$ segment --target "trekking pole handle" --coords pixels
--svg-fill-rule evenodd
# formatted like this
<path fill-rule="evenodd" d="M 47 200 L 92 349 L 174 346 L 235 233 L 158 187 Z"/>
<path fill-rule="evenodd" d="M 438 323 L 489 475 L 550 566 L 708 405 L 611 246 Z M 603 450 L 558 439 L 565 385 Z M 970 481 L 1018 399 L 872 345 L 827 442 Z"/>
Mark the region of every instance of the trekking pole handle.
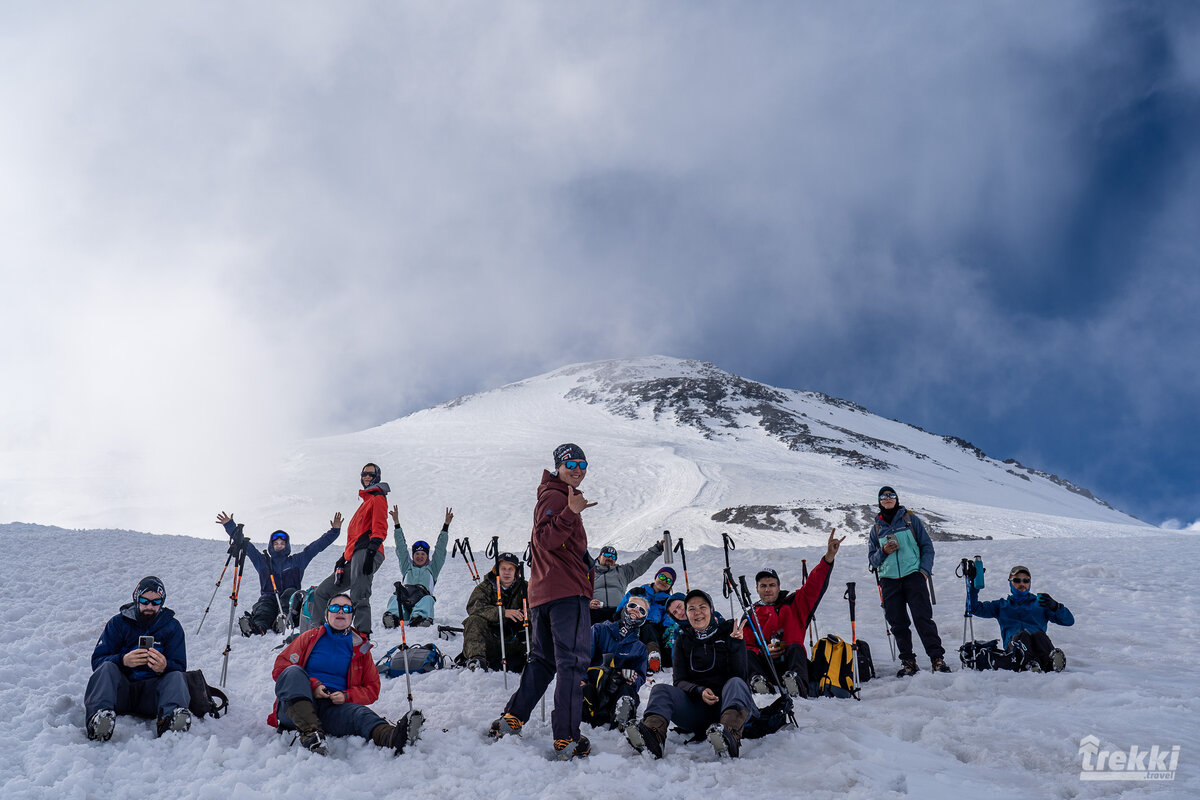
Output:
<path fill-rule="evenodd" d="M 489 544 L 485 550 L 485 558 L 498 558 L 498 536 L 493 536 Z"/>
<path fill-rule="evenodd" d="M 802 557 L 802 585 L 804 585 L 807 581 L 809 573 L 807 566 L 807 560 Z"/>
<path fill-rule="evenodd" d="M 723 580 L 722 591 L 724 597 L 730 597 L 734 590 L 733 578 L 730 568 L 726 567 L 723 573 Z"/>
<path fill-rule="evenodd" d="M 849 601 L 850 614 L 850 618 L 852 625 L 855 621 L 855 609 L 856 597 L 855 582 L 847 582 L 847 587 L 843 598 Z"/>
<path fill-rule="evenodd" d="M 523 557 L 524 563 L 531 566 L 532 562 L 532 542 L 530 542 L 524 552 Z"/>
<path fill-rule="evenodd" d="M 744 605 L 748 606 L 752 605 L 752 601 L 750 593 L 747 586 L 745 574 L 738 577 L 739 579 L 740 589 L 744 603 Z"/>

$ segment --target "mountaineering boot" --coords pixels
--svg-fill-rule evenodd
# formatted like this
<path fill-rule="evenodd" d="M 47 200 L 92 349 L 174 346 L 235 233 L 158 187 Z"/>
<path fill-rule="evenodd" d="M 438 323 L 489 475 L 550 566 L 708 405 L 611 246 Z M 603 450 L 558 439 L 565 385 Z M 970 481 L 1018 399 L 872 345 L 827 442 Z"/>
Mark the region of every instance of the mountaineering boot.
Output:
<path fill-rule="evenodd" d="M 567 761 L 573 758 L 586 758 L 590 753 L 590 742 L 585 736 L 580 735 L 578 739 L 556 739 L 554 743 L 555 758 L 560 761 Z"/>
<path fill-rule="evenodd" d="M 247 613 L 238 619 L 238 624 L 241 635 L 248 638 L 252 636 L 254 632 L 252 626 L 252 621 L 249 613 Z"/>
<path fill-rule="evenodd" d="M 897 677 L 906 677 L 914 675 L 920 671 L 915 658 L 910 659 L 901 659 L 901 668 L 896 674 Z"/>
<path fill-rule="evenodd" d="M 743 728 L 748 717 L 748 711 L 739 707 L 731 707 L 722 712 L 719 722 L 710 726 L 706 733 L 708 741 L 714 748 L 715 753 L 719 757 L 723 754 L 727 754 L 731 758 L 737 758 L 740 754 L 740 745 Z"/>
<path fill-rule="evenodd" d="M 281 635 L 285 632 L 287 619 L 285 615 L 281 614 L 276 617 L 273 627 L 274 632 Z"/>
<path fill-rule="evenodd" d="M 648 751 L 656 758 L 662 758 L 664 754 L 664 746 L 669 722 L 662 716 L 655 714 L 648 714 L 641 722 L 634 725 L 627 726 L 625 730 L 627 741 L 639 752 Z"/>
<path fill-rule="evenodd" d="M 949 673 L 952 671 L 943 658 L 939 657 L 940 658 L 933 659 L 931 663 L 931 669 L 935 672 Z"/>
<path fill-rule="evenodd" d="M 781 677 L 785 690 L 790 697 L 797 697 L 801 696 L 800 684 L 798 675 L 794 671 L 789 671 L 784 673 Z"/>
<path fill-rule="evenodd" d="M 89 740 L 108 741 L 114 733 L 116 713 L 109 709 L 102 709 L 93 714 L 87 725 L 87 733 Z"/>
<path fill-rule="evenodd" d="M 612 716 L 612 723 L 622 729 L 633 720 L 635 713 L 635 705 L 632 697 L 626 695 L 618 698 Z"/>
<path fill-rule="evenodd" d="M 417 615 L 412 617 L 409 623 L 409 627 L 430 627 L 432 624 L 432 620 L 422 616 Z"/>
<path fill-rule="evenodd" d="M 502 716 L 493 722 L 489 730 L 489 736 L 495 739 L 499 739 L 506 735 L 513 734 L 519 735 L 524 723 L 512 714 L 504 713 Z"/>
<path fill-rule="evenodd" d="M 759 674 L 755 674 L 751 678 L 749 682 L 750 687 L 753 693 L 758 694 L 771 694 L 772 690 L 765 677 Z"/>
<path fill-rule="evenodd" d="M 168 716 L 157 719 L 157 734 L 160 738 L 165 732 L 185 732 L 189 730 L 192 718 L 189 710 L 185 708 L 177 708 Z"/>
<path fill-rule="evenodd" d="M 1065 668 L 1066 662 L 1065 654 L 1060 648 L 1053 648 L 1050 653 L 1050 659 L 1053 671 L 1056 672 L 1061 672 Z"/>
<path fill-rule="evenodd" d="M 324 733 L 319 729 L 301 733 L 299 739 L 301 746 L 311 752 L 324 756 L 328 754 L 325 744 L 325 738 Z"/>
<path fill-rule="evenodd" d="M 414 711 L 399 719 L 395 725 L 384 723 L 377 725 L 371 732 L 371 739 L 379 746 L 392 749 L 395 755 L 402 754 L 406 745 L 414 743 L 419 734 L 419 730 L 423 721 L 423 715 L 418 711 Z"/>
<path fill-rule="evenodd" d="M 473 671 L 479 670 L 488 671 L 487 667 L 483 659 L 477 658 L 472 658 L 467 660 L 465 666 L 468 670 Z"/>
<path fill-rule="evenodd" d="M 309 751 L 322 755 L 327 755 L 324 733 L 320 730 L 320 721 L 313 706 L 312 702 L 306 699 L 295 701 L 287 706 L 286 713 L 300 733 L 299 740 L 302 746 Z"/>

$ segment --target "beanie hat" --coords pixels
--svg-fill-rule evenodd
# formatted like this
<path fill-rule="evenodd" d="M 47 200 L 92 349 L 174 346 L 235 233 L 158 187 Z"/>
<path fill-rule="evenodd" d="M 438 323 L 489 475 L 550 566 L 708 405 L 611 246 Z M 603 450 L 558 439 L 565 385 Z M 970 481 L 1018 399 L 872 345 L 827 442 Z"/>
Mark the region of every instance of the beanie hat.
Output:
<path fill-rule="evenodd" d="M 140 580 L 133 593 L 133 599 L 136 603 L 142 595 L 152 591 L 158 593 L 165 602 L 166 596 L 165 587 L 160 579 L 155 576 L 147 576 Z"/>
<path fill-rule="evenodd" d="M 564 443 L 556 448 L 553 453 L 555 471 L 559 468 L 564 461 L 571 460 L 586 461 L 586 457 L 583 451 L 577 444 L 571 443 Z"/>
<path fill-rule="evenodd" d="M 710 608 L 713 608 L 712 600 L 709 594 L 699 589 L 688 591 L 684 598 L 685 604 L 689 603 L 693 598 L 700 598 L 704 600 Z"/>
<path fill-rule="evenodd" d="M 666 566 L 664 566 L 657 571 L 656 576 L 656 580 L 658 575 L 666 574 L 670 576 L 670 581 L 673 586 L 676 579 L 676 574 L 673 568 Z"/>
<path fill-rule="evenodd" d="M 421 540 L 417 540 L 412 545 L 411 550 L 413 554 L 419 551 L 423 551 L 428 555 L 430 548 L 428 542 Z"/>
<path fill-rule="evenodd" d="M 894 488 L 884 485 L 886 486 L 881 487 L 878 493 L 877 498 L 881 496 L 886 493 L 896 494 L 898 499 L 898 494 Z"/>

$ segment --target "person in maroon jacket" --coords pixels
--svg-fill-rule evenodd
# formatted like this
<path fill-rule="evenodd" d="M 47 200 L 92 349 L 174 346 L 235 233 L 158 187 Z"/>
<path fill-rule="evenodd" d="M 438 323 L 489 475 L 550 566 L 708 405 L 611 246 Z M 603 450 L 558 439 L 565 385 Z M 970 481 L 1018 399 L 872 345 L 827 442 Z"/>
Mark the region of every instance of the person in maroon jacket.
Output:
<path fill-rule="evenodd" d="M 519 732 L 552 679 L 557 678 L 552 719 L 555 755 L 560 760 L 588 756 L 591 744 L 581 733 L 583 685 L 591 655 L 590 603 L 593 585 L 590 573 L 593 562 L 587 551 L 587 538 L 580 512 L 592 506 L 577 489 L 584 478 L 588 465 L 581 447 L 567 442 L 554 450 L 555 474 L 545 470 L 538 488 L 531 545 L 532 558 L 528 590 L 532 632 L 531 654 L 518 688 L 508 702 L 501 717 L 492 724 L 489 734 L 495 738 Z"/>
<path fill-rule="evenodd" d="M 767 644 L 768 656 L 764 654 L 749 622 L 744 623 L 744 634 L 747 650 L 751 689 L 756 693 L 770 693 L 773 681 L 767 659 L 769 655 L 785 691 L 792 696 L 808 697 L 808 658 L 804 645 L 805 632 L 810 619 L 826 590 L 836 554 L 845 536 L 836 539 L 832 531 L 827 542 L 827 550 L 802 587 L 795 592 L 781 591 L 778 574 L 770 567 L 756 574 L 756 589 L 760 599 L 752 608 Z"/>
<path fill-rule="evenodd" d="M 383 544 L 389 529 L 386 497 L 390 490 L 388 484 L 381 482 L 381 470 L 375 463 L 368 463 L 361 469 L 360 478 L 362 488 L 359 493 L 362 503 L 351 519 L 347 531 L 347 540 L 343 554 L 336 563 L 334 572 L 319 585 L 314 594 L 315 608 L 325 608 L 336 592 L 346 592 L 351 599 L 354 609 L 354 628 L 369 639 L 371 631 L 371 614 L 370 599 L 373 577 L 384 559 Z"/>

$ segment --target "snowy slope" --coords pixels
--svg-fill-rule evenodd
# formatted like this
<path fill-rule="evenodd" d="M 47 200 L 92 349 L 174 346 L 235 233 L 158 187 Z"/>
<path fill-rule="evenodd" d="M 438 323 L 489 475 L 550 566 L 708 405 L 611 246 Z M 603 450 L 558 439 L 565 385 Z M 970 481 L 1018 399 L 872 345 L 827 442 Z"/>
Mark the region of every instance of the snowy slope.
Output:
<path fill-rule="evenodd" d="M 283 526 L 305 539 L 314 537 L 336 510 L 353 511 L 359 467 L 368 460 L 380 464 L 406 525 L 435 528 L 446 505 L 454 506 L 461 527 L 480 536 L 500 535 L 515 550 L 528 539 L 531 492 L 557 443 L 574 440 L 584 448 L 592 465 L 583 489 L 598 504 L 588 522 L 593 540 L 643 548 L 665 529 L 696 542 L 719 543 L 721 531 L 731 531 L 762 547 L 816 543 L 835 525 L 859 540 L 867 530 L 879 485 L 895 485 L 905 506 L 923 514 L 935 533 L 946 537 L 1116 535 L 1147 527 L 1067 482 L 1023 467 L 990 459 L 963 442 L 875 416 L 853 404 L 817 393 L 777 389 L 726 373 L 709 364 L 661 356 L 578 365 L 431 408 L 367 431 L 301 443 L 286 460 L 277 491 L 241 511 L 247 524 Z"/>
<path fill-rule="evenodd" d="M 907 681 L 885 677 L 864 686 L 862 703 L 824 698 L 799 705 L 800 728 L 746 744 L 741 764 L 717 763 L 707 745 L 685 746 L 672 734 L 664 762 L 634 755 L 616 732 L 590 731 L 595 755 L 581 764 L 549 762 L 550 730 L 535 714 L 522 738 L 487 744 L 481 734 L 507 698 L 499 675 L 447 670 L 413 678 L 414 695 L 429 721 L 419 745 L 396 760 L 361 741 L 336 740 L 327 760 L 287 746 L 264 722 L 272 701 L 270 671 L 276 638 L 234 639 L 229 663 L 231 711 L 225 718 L 197 723 L 188 734 L 156 740 L 150 722 L 121 717 L 113 742 L 89 743 L 83 732 L 82 698 L 96 637 L 140 577 L 151 572 L 165 579 L 169 601 L 187 632 L 189 663 L 217 683 L 228 618 L 228 595 L 220 595 L 199 636 L 193 634 L 224 559 L 224 548 L 212 540 L 108 531 L 68 532 L 47 527 L 0 525 L 6 557 L 0 575 L 11 593 L 0 624 L 0 798 L 378 798 L 404 791 L 405 796 L 451 798 L 743 797 L 748 798 L 985 798 L 1200 797 L 1200 703 L 1195 688 L 1200 682 L 1200 608 L 1192 568 L 1200 557 L 1200 537 L 1143 530 L 1116 537 L 1040 538 L 938 543 L 936 620 L 951 652 L 961 639 L 963 591 L 952 570 L 957 559 L 980 552 L 991 569 L 984 598 L 999 596 L 998 577 L 1015 561 L 1032 567 L 1035 590 L 1048 591 L 1071 608 L 1078 623 L 1050 631 L 1069 656 L 1067 672 L 1052 675 L 967 673 L 935 676 L 926 671 Z M 821 633 L 850 634 L 847 605 L 840 599 L 846 580 L 859 584 L 858 634 L 872 644 L 881 675 L 893 669 L 862 546 L 847 544 L 834 569 L 831 587 L 816 616 Z M 1080 782 L 1079 742 L 1089 734 L 1114 749 L 1182 746 L 1173 783 Z M 735 572 L 751 574 L 768 561 L 794 587 L 801 557 L 815 562 L 821 547 L 756 550 L 744 538 L 734 556 Z M 438 622 L 459 623 L 470 585 L 462 562 L 448 561 L 438 591 Z M 717 548 L 689 552 L 690 583 L 717 591 L 723 555 Z M 391 718 L 406 710 L 403 679 L 386 682 L 376 710 Z M 310 568 L 310 579 L 329 571 L 334 555 L 327 550 Z M 396 580 L 395 561 L 390 549 L 378 586 Z M 379 651 L 397 642 L 399 632 L 378 630 Z M 995 622 L 978 620 L 978 637 L 996 636 Z M 443 643 L 455 655 L 461 642 Z M 412 638 L 433 639 L 427 628 Z"/>

